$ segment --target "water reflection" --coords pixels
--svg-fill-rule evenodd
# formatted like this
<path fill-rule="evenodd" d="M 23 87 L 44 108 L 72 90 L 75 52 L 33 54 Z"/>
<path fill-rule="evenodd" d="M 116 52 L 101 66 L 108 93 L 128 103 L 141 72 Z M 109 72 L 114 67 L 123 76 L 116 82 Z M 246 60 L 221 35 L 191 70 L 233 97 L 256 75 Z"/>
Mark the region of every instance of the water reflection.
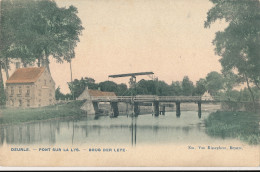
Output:
<path fill-rule="evenodd" d="M 216 139 L 207 136 L 204 130 L 204 125 L 203 120 L 208 114 L 203 115 L 204 118 L 200 119 L 197 118 L 197 112 L 183 112 L 181 118 L 176 118 L 175 113 L 167 113 L 156 118 L 151 115 L 140 115 L 137 117 L 132 117 L 120 116 L 116 118 L 103 117 L 93 118 L 68 119 L 58 120 L 54 120 L 31 123 L 16 125 L 0 126 L 0 145 L 7 144 L 17 145 L 46 144 L 50 145 L 63 144 L 82 144 L 89 143 L 93 144 L 98 143 L 121 143 L 130 144 L 133 146 L 144 143 L 149 143 L 153 144 L 157 143 L 178 142 L 194 142 L 204 140 L 209 140 Z"/>

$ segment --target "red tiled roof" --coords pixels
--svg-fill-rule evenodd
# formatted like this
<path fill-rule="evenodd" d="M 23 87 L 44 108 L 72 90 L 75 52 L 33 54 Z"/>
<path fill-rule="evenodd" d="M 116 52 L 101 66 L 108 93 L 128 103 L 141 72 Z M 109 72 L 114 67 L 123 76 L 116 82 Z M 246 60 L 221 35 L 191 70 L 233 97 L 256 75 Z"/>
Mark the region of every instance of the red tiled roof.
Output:
<path fill-rule="evenodd" d="M 41 75 L 44 72 L 45 68 L 45 67 L 32 67 L 28 68 L 20 68 L 15 71 L 12 75 L 6 82 L 7 84 L 16 83 L 33 83 L 37 81 L 37 80 Z"/>
<path fill-rule="evenodd" d="M 94 97 L 101 96 L 115 96 L 117 95 L 113 92 L 103 92 L 99 90 L 96 90 L 88 89 L 89 95 Z"/>
<path fill-rule="evenodd" d="M 103 96 L 115 96 L 117 95 L 113 92 L 102 92 L 103 94 Z"/>

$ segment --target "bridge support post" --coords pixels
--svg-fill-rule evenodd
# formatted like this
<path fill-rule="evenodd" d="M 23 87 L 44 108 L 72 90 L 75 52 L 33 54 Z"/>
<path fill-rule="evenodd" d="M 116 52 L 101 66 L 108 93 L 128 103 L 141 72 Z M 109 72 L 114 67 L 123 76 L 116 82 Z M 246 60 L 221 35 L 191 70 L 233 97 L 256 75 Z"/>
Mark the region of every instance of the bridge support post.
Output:
<path fill-rule="evenodd" d="M 134 102 L 134 115 L 137 116 L 139 115 L 140 111 L 138 102 Z"/>
<path fill-rule="evenodd" d="M 180 107 L 180 102 L 176 102 L 176 117 L 178 117 L 179 118 L 181 114 Z"/>
<path fill-rule="evenodd" d="M 118 102 L 111 102 L 110 105 L 111 103 L 111 108 L 113 113 L 113 117 L 117 117 L 119 115 L 118 106 Z"/>
<path fill-rule="evenodd" d="M 198 105 L 198 117 L 201 118 L 201 102 L 199 100 Z"/>
<path fill-rule="evenodd" d="M 99 112 L 98 102 L 92 102 L 93 104 L 94 109 L 95 113 L 96 114 L 100 113 Z"/>
<path fill-rule="evenodd" d="M 152 102 L 154 103 L 154 110 L 155 116 L 159 116 L 159 102 L 157 101 Z"/>
<path fill-rule="evenodd" d="M 165 105 L 162 105 L 161 107 L 160 114 L 165 115 Z"/>

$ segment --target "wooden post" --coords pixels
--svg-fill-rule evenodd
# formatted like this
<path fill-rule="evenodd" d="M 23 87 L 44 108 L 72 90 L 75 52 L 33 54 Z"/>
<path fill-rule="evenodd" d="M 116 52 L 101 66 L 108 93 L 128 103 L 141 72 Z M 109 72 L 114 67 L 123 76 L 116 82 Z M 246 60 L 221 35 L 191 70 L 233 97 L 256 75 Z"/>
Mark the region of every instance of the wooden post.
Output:
<path fill-rule="evenodd" d="M 154 101 L 154 110 L 155 116 L 159 116 L 159 102 L 158 101 Z"/>
<path fill-rule="evenodd" d="M 98 102 L 92 102 L 93 104 L 94 109 L 95 113 L 96 114 L 100 113 L 99 112 Z"/>
<path fill-rule="evenodd" d="M 126 101 L 125 105 L 126 103 L 126 113 L 128 116 L 128 103 Z"/>
<path fill-rule="evenodd" d="M 198 117 L 201 118 L 201 102 L 199 100 L 198 105 Z"/>
<path fill-rule="evenodd" d="M 139 107 L 138 102 L 134 102 L 134 115 L 137 116 L 139 115 L 140 111 Z"/>
<path fill-rule="evenodd" d="M 165 115 L 165 105 L 163 105 L 162 108 L 162 115 Z"/>
<path fill-rule="evenodd" d="M 110 102 L 112 111 L 113 113 L 113 117 L 117 117 L 119 115 L 118 106 L 118 102 Z"/>
<path fill-rule="evenodd" d="M 181 114 L 180 107 L 180 102 L 176 102 L 176 117 L 178 117 L 179 118 Z"/>

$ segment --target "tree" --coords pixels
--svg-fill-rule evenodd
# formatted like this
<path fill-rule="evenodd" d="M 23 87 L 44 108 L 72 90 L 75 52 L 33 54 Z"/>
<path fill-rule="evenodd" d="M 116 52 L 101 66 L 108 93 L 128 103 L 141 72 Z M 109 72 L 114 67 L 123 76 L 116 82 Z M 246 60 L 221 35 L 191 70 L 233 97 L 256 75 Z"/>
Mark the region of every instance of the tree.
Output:
<path fill-rule="evenodd" d="M 137 84 L 137 94 L 144 95 L 156 95 L 156 88 L 158 84 L 157 85 L 155 84 L 159 81 L 147 80 L 144 79 L 140 80 Z"/>
<path fill-rule="evenodd" d="M 83 78 L 83 76 L 80 80 L 76 79 L 74 79 L 72 83 L 70 81 L 68 84 L 69 88 L 71 92 L 74 97 L 75 98 L 79 97 L 83 92 L 87 86 L 90 89 L 98 89 L 98 84 L 96 84 L 94 79 L 92 78 L 87 77 Z"/>
<path fill-rule="evenodd" d="M 173 81 L 170 87 L 171 87 L 172 93 L 172 95 L 178 96 L 182 95 L 182 87 L 180 82 L 178 81 L 175 82 Z"/>
<path fill-rule="evenodd" d="M 101 82 L 98 84 L 101 90 L 101 91 L 116 92 L 118 91 L 118 88 L 116 83 L 112 81 L 103 81 L 105 82 Z"/>
<path fill-rule="evenodd" d="M 58 87 L 55 91 L 55 96 L 56 100 L 60 100 L 71 99 L 72 97 L 72 95 L 70 94 L 65 94 L 67 95 L 63 94 L 60 90 L 60 88 L 58 85 Z"/>
<path fill-rule="evenodd" d="M 8 72 L 9 63 L 11 59 L 20 59 L 25 67 L 29 64 L 31 64 L 38 60 L 38 66 L 46 66 L 49 71 L 49 58 L 52 57 L 56 59 L 60 63 L 64 61 L 71 62 L 71 59 L 75 57 L 74 49 L 79 41 L 79 36 L 84 28 L 82 27 L 81 22 L 77 15 L 77 10 L 73 5 L 68 8 L 59 8 L 55 2 L 51 0 L 3 0 L 1 1 L 0 26 L 1 26 L 0 33 L 0 92 L 3 86 L 2 73 L 2 66 L 6 70 L 7 79 L 9 77 Z M 2 101 L 4 94 L 0 93 L 1 99 Z"/>
<path fill-rule="evenodd" d="M 202 79 L 198 79 L 200 80 L 196 82 L 196 86 L 194 90 L 194 94 L 197 95 L 201 96 L 202 95 L 207 91 L 206 85 L 207 87 L 207 81 L 206 80 L 201 78 Z"/>
<path fill-rule="evenodd" d="M 118 84 L 117 87 L 118 87 L 117 90 L 116 95 L 119 96 L 123 96 L 128 94 L 128 89 L 126 84 L 120 83 L 122 84 Z"/>
<path fill-rule="evenodd" d="M 215 5 L 207 12 L 207 19 L 205 22 L 205 28 L 209 28 L 216 20 L 220 19 L 225 19 L 226 22 L 228 22 L 228 26 L 225 30 L 221 32 L 217 32 L 213 44 L 216 46 L 215 51 L 218 55 L 222 57 L 220 61 L 224 71 L 233 71 L 237 70 L 240 77 L 244 78 L 244 80 L 247 84 L 248 89 L 250 92 L 253 102 L 255 102 L 253 92 L 251 88 L 250 83 L 254 83 L 259 90 L 260 76 L 260 24 L 259 20 L 260 16 L 260 0 L 242 0 L 238 1 L 228 0 L 224 1 L 220 0 L 209 0 Z"/>
<path fill-rule="evenodd" d="M 183 95 L 186 96 L 191 96 L 193 92 L 194 86 L 192 80 L 191 82 L 188 76 L 184 76 L 183 80 L 182 81 L 182 87 Z"/>
<path fill-rule="evenodd" d="M 171 94 L 171 88 L 170 87 L 166 82 L 162 81 L 158 81 L 158 91 L 157 95 L 160 96 L 167 96 Z"/>
<path fill-rule="evenodd" d="M 223 89 L 224 80 L 223 79 L 222 75 L 215 71 L 208 73 L 206 77 L 206 81 L 207 83 L 206 87 L 209 92 L 211 95 L 215 95 L 222 89 Z"/>
<path fill-rule="evenodd" d="M 76 56 L 75 55 L 74 49 L 79 41 L 79 36 L 84 28 L 81 26 L 81 22 L 77 15 L 77 10 L 73 5 L 68 8 L 59 8 L 55 2 L 50 0 L 21 0 L 19 1 L 3 0 L 3 6 L 8 6 L 8 8 L 4 8 L 2 15 L 2 22 L 1 24 L 4 29 L 2 31 L 1 41 L 8 42 L 5 46 L 3 51 L 7 57 L 18 58 L 25 64 L 32 63 L 37 59 L 38 63 L 38 66 L 46 66 L 49 71 L 49 57 L 54 57 L 58 62 L 69 61 Z"/>

